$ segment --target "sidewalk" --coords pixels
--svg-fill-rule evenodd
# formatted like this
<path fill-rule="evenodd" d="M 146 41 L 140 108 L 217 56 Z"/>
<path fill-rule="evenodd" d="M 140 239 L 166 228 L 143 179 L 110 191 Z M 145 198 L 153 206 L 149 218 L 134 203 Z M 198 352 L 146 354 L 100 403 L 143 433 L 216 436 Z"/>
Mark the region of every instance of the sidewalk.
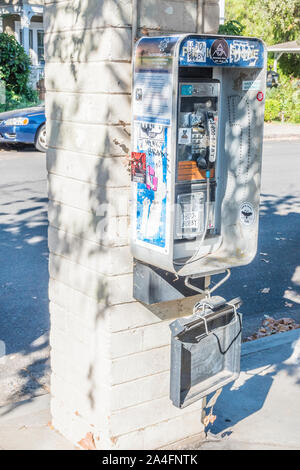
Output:
<path fill-rule="evenodd" d="M 209 433 L 207 442 L 198 448 L 205 450 L 222 450 L 253 449 L 257 450 L 274 449 L 300 449 L 300 331 L 299 329 L 243 344 L 242 351 L 241 375 L 234 384 L 225 388 L 217 401 L 214 411 L 217 418 Z"/>
<path fill-rule="evenodd" d="M 189 446 L 188 449 L 212 450 L 263 449 L 300 449 L 300 330 L 294 330 L 243 344 L 242 350 L 242 371 L 239 379 L 232 385 L 225 388 L 217 401 L 214 411 L 217 418 L 209 433 L 206 441 Z M 0 449 L 53 450 L 68 449 L 74 449 L 71 443 L 50 428 L 49 394 L 26 402 L 13 404 L 9 407 L 0 407 Z"/>
<path fill-rule="evenodd" d="M 52 430 L 49 425 L 51 420 L 50 413 L 50 395 L 44 395 L 37 398 L 18 403 L 12 403 L 10 406 L 0 407 L 0 450 L 71 450 L 75 447 L 58 433 Z"/>
<path fill-rule="evenodd" d="M 274 140 L 281 139 L 279 140 L 288 139 L 300 139 L 300 124 L 276 123 L 264 123 L 264 140 Z"/>

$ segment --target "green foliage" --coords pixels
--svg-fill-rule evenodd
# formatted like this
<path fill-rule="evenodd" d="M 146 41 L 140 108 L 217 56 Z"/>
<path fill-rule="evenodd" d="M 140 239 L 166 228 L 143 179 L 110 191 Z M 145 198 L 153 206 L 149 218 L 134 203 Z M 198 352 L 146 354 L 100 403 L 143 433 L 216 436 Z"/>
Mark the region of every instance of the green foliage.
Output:
<path fill-rule="evenodd" d="M 235 35 L 239 36 L 243 35 L 243 32 L 245 28 L 239 21 L 235 20 L 230 20 L 219 26 L 218 34 L 231 35 Z"/>
<path fill-rule="evenodd" d="M 274 87 L 267 90 L 265 108 L 265 121 L 281 121 L 293 123 L 300 123 L 300 81 L 296 79 L 283 76 L 280 76 L 280 85 L 276 88 Z"/>
<path fill-rule="evenodd" d="M 242 35 L 259 37 L 265 41 L 267 45 L 290 41 L 298 39 L 300 35 L 300 0 L 226 0 L 226 15 L 227 21 L 235 20 L 246 26 Z M 279 62 L 281 70 L 286 74 L 291 74 L 300 77 L 300 57 L 296 54 L 283 54 Z"/>
<path fill-rule="evenodd" d="M 292 75 L 296 77 L 300 77 L 300 55 L 298 54 L 283 54 L 279 60 L 279 68 L 284 75 Z"/>
<path fill-rule="evenodd" d="M 7 90 L 17 93 L 25 93 L 28 86 L 28 82 L 30 73 L 30 60 L 24 49 L 13 36 L 5 33 L 0 33 L 0 78 L 5 82 Z"/>
<path fill-rule="evenodd" d="M 15 92 L 6 90 L 6 100 L 5 104 L 0 104 L 0 112 L 3 112 L 12 110 L 25 108 L 35 106 L 41 103 L 40 102 L 37 91 L 35 90 L 27 89 L 27 94 L 16 94 Z"/>
<path fill-rule="evenodd" d="M 290 41 L 299 37 L 299 27 L 300 5 L 300 0 L 226 0 L 226 16 L 227 20 L 236 20 L 242 23 L 245 27 L 244 35 L 249 36 L 255 36 L 260 37 L 269 45 L 281 42 Z"/>
<path fill-rule="evenodd" d="M 268 45 L 295 40 L 299 38 L 300 14 L 300 0 L 226 0 L 226 15 L 227 21 L 219 29 L 220 34 L 252 36 L 262 38 Z M 283 54 L 279 62 L 279 87 L 266 90 L 265 117 L 265 121 L 281 121 L 295 123 L 300 123 L 300 81 L 293 77 L 300 77 L 300 59 L 299 55 L 293 54 Z M 268 54 L 268 65 L 273 66 L 274 58 Z"/>
<path fill-rule="evenodd" d="M 38 95 L 36 91 L 31 89 L 28 84 L 30 75 L 30 60 L 24 49 L 13 36 L 5 33 L 0 33 L 0 80 L 4 82 L 6 90 L 6 103 L 0 105 L 0 112 L 35 105 L 38 103 Z"/>
<path fill-rule="evenodd" d="M 276 99 L 272 98 L 268 98 L 267 100 L 266 98 L 265 109 L 265 120 L 266 122 L 270 122 L 276 120 L 278 120 L 280 115 L 280 102 Z"/>

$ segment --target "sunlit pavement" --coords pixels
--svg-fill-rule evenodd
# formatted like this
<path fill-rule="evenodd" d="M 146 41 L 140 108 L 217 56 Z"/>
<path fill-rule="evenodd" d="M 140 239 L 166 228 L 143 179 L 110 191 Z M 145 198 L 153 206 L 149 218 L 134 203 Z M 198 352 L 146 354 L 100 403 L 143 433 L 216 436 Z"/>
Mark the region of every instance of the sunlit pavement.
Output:
<path fill-rule="evenodd" d="M 214 424 L 208 431 L 208 440 L 199 448 L 204 450 L 221 449 L 227 450 L 250 449 L 272 450 L 277 449 L 300 449 L 300 330 L 294 330 L 244 344 L 242 349 L 241 374 L 236 382 L 224 388 L 214 408 L 213 413 L 216 417 Z"/>
<path fill-rule="evenodd" d="M 12 404 L 4 407 L 0 407 L 0 450 L 73 450 L 74 446 L 69 442 L 65 438 L 55 431 L 51 425 L 50 404 L 50 395 L 43 395 L 30 400 Z"/>

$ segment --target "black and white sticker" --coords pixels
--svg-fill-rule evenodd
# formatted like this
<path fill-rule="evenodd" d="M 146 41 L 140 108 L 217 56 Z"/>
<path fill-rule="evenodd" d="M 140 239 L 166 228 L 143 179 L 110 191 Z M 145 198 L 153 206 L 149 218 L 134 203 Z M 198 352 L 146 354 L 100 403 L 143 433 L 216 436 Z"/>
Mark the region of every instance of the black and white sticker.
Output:
<path fill-rule="evenodd" d="M 192 129 L 190 128 L 179 128 L 178 139 L 178 143 L 180 144 L 191 145 L 192 137 Z"/>
<path fill-rule="evenodd" d="M 212 61 L 217 64 L 220 64 L 225 63 L 228 61 L 229 53 L 229 48 L 228 44 L 225 39 L 221 38 L 223 39 L 218 39 L 214 41 L 211 47 L 211 51 L 210 52 Z"/>
<path fill-rule="evenodd" d="M 240 220 L 242 224 L 248 226 L 252 225 L 255 221 L 255 212 L 253 207 L 251 203 L 245 202 L 240 206 Z"/>

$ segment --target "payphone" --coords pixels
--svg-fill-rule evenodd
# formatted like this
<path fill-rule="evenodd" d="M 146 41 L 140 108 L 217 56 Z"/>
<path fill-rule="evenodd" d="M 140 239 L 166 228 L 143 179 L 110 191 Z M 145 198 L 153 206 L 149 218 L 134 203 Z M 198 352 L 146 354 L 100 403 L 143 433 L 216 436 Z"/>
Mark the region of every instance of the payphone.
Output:
<path fill-rule="evenodd" d="M 257 248 L 264 108 L 266 51 L 262 41 L 252 38 L 192 34 L 188 35 L 141 38 L 137 43 L 134 60 L 132 109 L 132 153 L 131 168 L 132 188 L 131 247 L 134 258 L 134 298 L 148 304 L 156 303 L 194 295 L 195 291 L 205 294 L 205 298 L 195 304 L 192 315 L 179 318 L 171 323 L 171 376 L 170 397 L 175 407 L 184 407 L 231 382 L 239 376 L 242 320 L 237 310 L 241 303 L 239 297 L 229 302 L 218 296 L 211 297 L 211 293 L 230 276 L 230 268 L 247 264 L 254 258 Z M 226 276 L 210 290 L 207 281 L 210 275 L 226 272 Z"/>
<path fill-rule="evenodd" d="M 180 277 L 209 275 L 250 263 L 256 253 L 257 245 L 264 104 L 266 52 L 262 41 L 254 38 L 202 35 L 143 37 L 138 41 L 134 55 L 132 121 L 132 191 L 131 246 L 134 257 L 138 261 L 161 269 Z"/>

